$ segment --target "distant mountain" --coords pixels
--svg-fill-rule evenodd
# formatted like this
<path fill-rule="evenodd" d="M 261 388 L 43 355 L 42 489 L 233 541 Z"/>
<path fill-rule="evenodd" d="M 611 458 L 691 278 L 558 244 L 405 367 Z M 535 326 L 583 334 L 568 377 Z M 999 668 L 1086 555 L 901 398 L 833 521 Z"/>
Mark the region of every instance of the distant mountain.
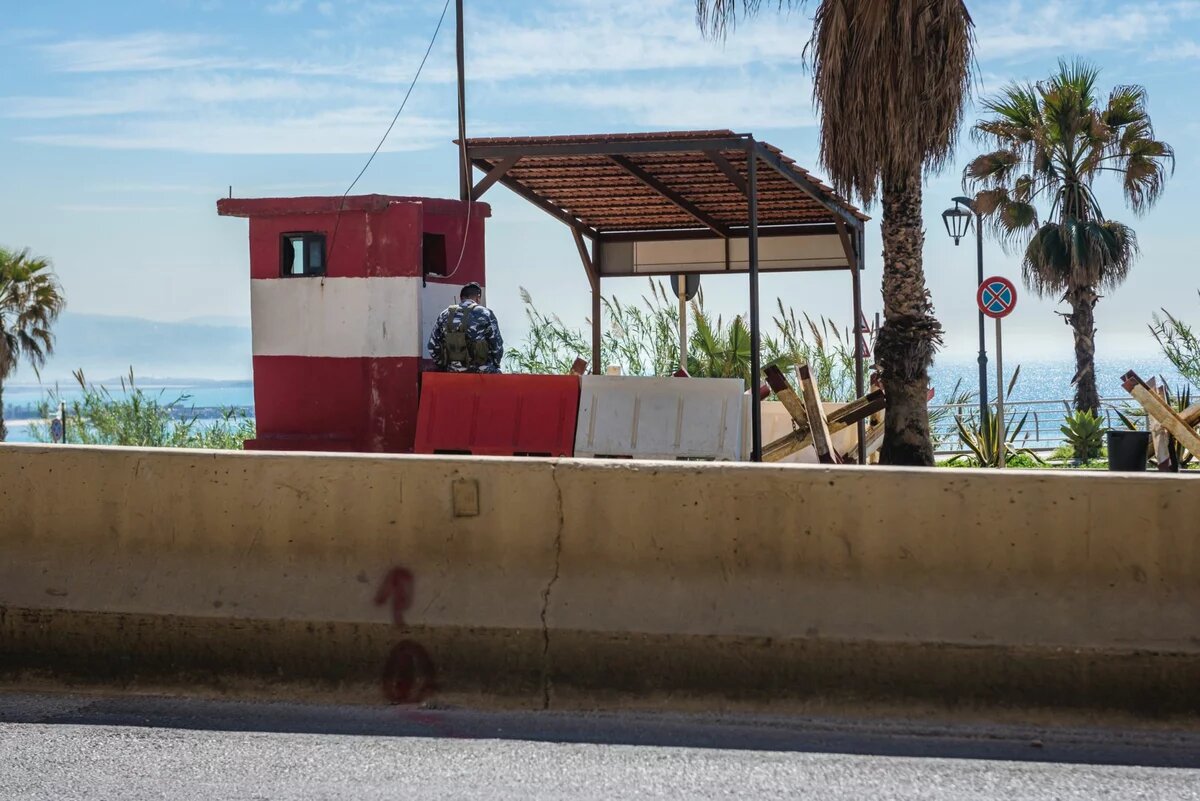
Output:
<path fill-rule="evenodd" d="M 82 368 L 89 379 L 99 380 L 126 374 L 131 366 L 138 380 L 162 377 L 221 380 L 250 379 L 253 349 L 249 324 L 237 324 L 236 318 L 200 318 L 179 322 L 163 322 L 137 318 L 65 312 L 55 326 L 56 352 L 42 371 L 42 382 L 67 381 L 75 369 Z M 14 383 L 28 383 L 36 381 L 32 371 L 23 366 L 10 380 Z"/>

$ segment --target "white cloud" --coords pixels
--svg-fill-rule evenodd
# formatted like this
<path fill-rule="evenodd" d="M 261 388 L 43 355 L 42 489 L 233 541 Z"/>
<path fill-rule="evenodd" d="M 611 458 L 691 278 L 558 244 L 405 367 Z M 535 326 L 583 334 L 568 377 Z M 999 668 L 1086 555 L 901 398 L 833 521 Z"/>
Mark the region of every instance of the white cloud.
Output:
<path fill-rule="evenodd" d="M 167 211 L 190 211 L 187 206 L 139 205 L 101 204 L 67 204 L 58 206 L 59 211 L 79 213 L 118 213 L 122 214 L 135 213 L 141 214 L 152 213 L 159 213 Z"/>
<path fill-rule="evenodd" d="M 1012 59 L 1044 53 L 1084 53 L 1125 49 L 1137 56 L 1139 48 L 1146 49 L 1181 20 L 1197 16 L 1197 2 L 1166 2 L 1121 3 L 1110 10 L 1101 10 L 1097 3 L 1086 0 L 1016 0 L 1008 3 L 979 3 L 976 16 L 979 56 L 981 60 Z"/>
<path fill-rule="evenodd" d="M 23 132 L 26 140 L 83 147 L 172 149 L 199 152 L 346 153 L 368 151 L 395 109 L 382 108 L 402 95 L 427 45 L 440 4 L 415 12 L 410 4 L 347 0 L 336 5 L 335 19 L 319 19 L 317 30 L 335 34 L 318 42 L 309 30 L 304 48 L 247 45 L 238 59 L 231 43 L 200 34 L 147 32 L 34 45 L 64 77 L 60 95 L 3 97 L 0 116 L 45 121 Z M 468 4 L 467 36 L 473 134 L 489 127 L 481 116 L 502 120 L 501 133 L 527 133 L 547 119 L 570 128 L 572 111 L 587 121 L 603 118 L 606 127 L 779 129 L 811 126 L 814 120 L 803 50 L 811 28 L 807 13 L 777 13 L 769 3 L 758 17 L 743 22 L 724 44 L 705 40 L 695 26 L 692 0 L 547 0 L 523 5 L 517 13 L 505 2 Z M 1021 74 L 1024 56 L 1114 48 L 1134 50 L 1149 58 L 1200 58 L 1200 46 L 1190 41 L 1152 51 L 1147 45 L 1178 20 L 1200 15 L 1200 2 L 1120 3 L 1100 10 L 1084 0 L 1011 0 L 972 4 L 978 23 L 981 92 L 993 91 L 1003 75 Z M 448 17 L 405 118 L 406 138 L 389 149 L 407 149 L 441 144 L 454 130 L 434 120 L 453 104 L 446 85 L 454 80 L 452 14 Z M 348 35 L 386 17 L 404 34 L 398 42 L 379 34 Z M 321 7 L 306 0 L 273 0 L 264 10 L 280 14 Z M 72 119 L 88 120 L 88 128 L 66 129 Z"/>
<path fill-rule="evenodd" d="M 737 128 L 747 129 L 807 127 L 815 124 L 809 82 L 791 77 L 733 76 L 731 82 L 705 81 L 686 75 L 674 80 L 641 81 L 633 80 L 543 85 L 529 92 L 519 93 L 519 97 L 610 112 L 637 126 L 676 129 L 700 129 Z"/>
<path fill-rule="evenodd" d="M 1200 43 L 1188 40 L 1160 46 L 1151 51 L 1150 58 L 1155 61 L 1193 61 L 1200 60 Z"/>
<path fill-rule="evenodd" d="M 84 185 L 79 187 L 79 191 L 97 194 L 153 194 L 200 195 L 206 197 L 211 197 L 227 191 L 225 186 L 218 187 L 192 184 L 142 183 L 128 183 L 93 185 Z M 249 182 L 235 186 L 235 193 L 240 194 L 255 195 L 276 192 L 283 192 L 300 194 L 344 190 L 344 182 L 314 181 L 310 182 L 258 183 Z"/>
<path fill-rule="evenodd" d="M 226 115 L 206 117 L 202 123 L 191 117 L 137 121 L 121 121 L 106 127 L 92 126 L 87 132 L 65 132 L 24 136 L 22 140 L 51 145 L 122 150 L 163 150 L 215 154 L 356 154 L 370 152 L 378 140 L 385 120 L 394 112 L 382 107 L 351 107 L 309 115 L 241 116 Z M 383 153 L 426 149 L 446 142 L 454 135 L 454 121 L 408 116 L 403 127 L 397 126 L 383 148 Z"/>
<path fill-rule="evenodd" d="M 205 69 L 234 66 L 232 59 L 204 54 L 214 50 L 221 43 L 216 38 L 204 35 L 155 32 L 142 32 L 107 38 L 74 39 L 40 46 L 36 48 L 49 59 L 54 70 L 68 72 L 118 72 L 155 71 L 180 68 Z"/>
<path fill-rule="evenodd" d="M 277 0 L 268 4 L 265 9 L 268 14 L 279 15 L 293 14 L 302 10 L 306 0 Z"/>
<path fill-rule="evenodd" d="M 217 73 L 196 75 L 163 75 L 132 80 L 106 81 L 90 85 L 86 91 L 75 95 L 55 97 L 33 97 L 19 96 L 0 98 L 0 114 L 12 118 L 37 119 L 56 119 L 166 112 L 193 113 L 200 107 L 292 102 L 294 107 L 308 107 L 319 101 L 335 99 L 341 103 L 360 101 L 378 100 L 380 92 L 360 88 L 348 88 L 341 84 L 305 80 L 295 77 L 248 77 Z"/>
<path fill-rule="evenodd" d="M 797 13 L 779 15 L 771 12 L 746 22 L 724 44 L 705 40 L 694 23 L 692 3 L 675 0 L 569 0 L 548 6 L 531 6 L 531 12 L 518 18 L 468 18 L 468 69 L 475 80 L 500 80 L 521 77 L 699 68 L 734 70 L 753 64 L 798 65 L 803 61 L 803 48 L 811 29 L 807 18 Z"/>

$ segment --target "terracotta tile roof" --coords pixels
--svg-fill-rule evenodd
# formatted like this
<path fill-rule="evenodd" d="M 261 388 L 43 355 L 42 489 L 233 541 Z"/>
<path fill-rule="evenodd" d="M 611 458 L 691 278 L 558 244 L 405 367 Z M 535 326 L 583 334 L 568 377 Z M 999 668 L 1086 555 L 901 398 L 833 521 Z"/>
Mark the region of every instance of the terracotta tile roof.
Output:
<path fill-rule="evenodd" d="M 708 227 L 739 229 L 749 225 L 747 198 L 709 152 L 717 152 L 745 181 L 748 137 L 727 130 L 468 139 L 468 153 L 475 165 L 487 172 L 517 155 L 521 156 L 500 181 L 514 189 L 519 187 L 594 232 L 691 230 Z M 763 226 L 831 223 L 838 219 L 861 222 L 870 219 L 829 187 L 770 144 L 758 143 L 775 164 L 758 163 L 759 224 Z"/>

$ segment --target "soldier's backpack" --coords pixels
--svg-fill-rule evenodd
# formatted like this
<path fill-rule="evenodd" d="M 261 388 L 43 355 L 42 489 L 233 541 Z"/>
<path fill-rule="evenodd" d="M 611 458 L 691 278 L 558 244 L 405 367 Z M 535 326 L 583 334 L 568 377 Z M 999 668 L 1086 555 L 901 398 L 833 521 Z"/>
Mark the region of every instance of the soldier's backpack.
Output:
<path fill-rule="evenodd" d="M 454 363 L 459 363 L 469 370 L 477 370 L 487 364 L 490 356 L 489 346 L 484 337 L 470 338 L 470 311 L 457 305 L 449 307 L 443 328 L 444 346 L 439 365 L 444 368 Z"/>

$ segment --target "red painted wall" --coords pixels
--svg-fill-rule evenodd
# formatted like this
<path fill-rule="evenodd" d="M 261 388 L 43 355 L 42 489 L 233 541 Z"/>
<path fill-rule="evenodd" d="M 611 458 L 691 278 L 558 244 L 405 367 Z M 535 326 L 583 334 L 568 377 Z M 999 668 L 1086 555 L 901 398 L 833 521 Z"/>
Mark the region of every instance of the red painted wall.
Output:
<path fill-rule="evenodd" d="M 480 202 L 470 208 L 469 234 L 465 251 L 462 237 L 468 226 L 466 205 L 454 200 L 369 195 L 343 198 L 223 199 L 217 202 L 219 215 L 248 217 L 251 279 L 282 280 L 320 280 L 311 278 L 283 278 L 280 272 L 280 235 L 287 233 L 313 232 L 326 235 L 327 278 L 423 277 L 423 233 L 445 235 L 447 271 L 453 271 L 461 251 L 462 263 L 452 275 L 427 277 L 429 282 L 461 285 L 473 281 L 485 284 L 485 223 L 491 208 Z M 386 358 L 334 358 L 301 355 L 256 355 L 253 359 L 257 438 L 246 445 L 252 449 L 351 450 L 373 452 L 411 452 L 416 432 L 421 356 Z M 397 311 L 412 316 L 405 324 L 421 327 L 418 309 Z"/>

